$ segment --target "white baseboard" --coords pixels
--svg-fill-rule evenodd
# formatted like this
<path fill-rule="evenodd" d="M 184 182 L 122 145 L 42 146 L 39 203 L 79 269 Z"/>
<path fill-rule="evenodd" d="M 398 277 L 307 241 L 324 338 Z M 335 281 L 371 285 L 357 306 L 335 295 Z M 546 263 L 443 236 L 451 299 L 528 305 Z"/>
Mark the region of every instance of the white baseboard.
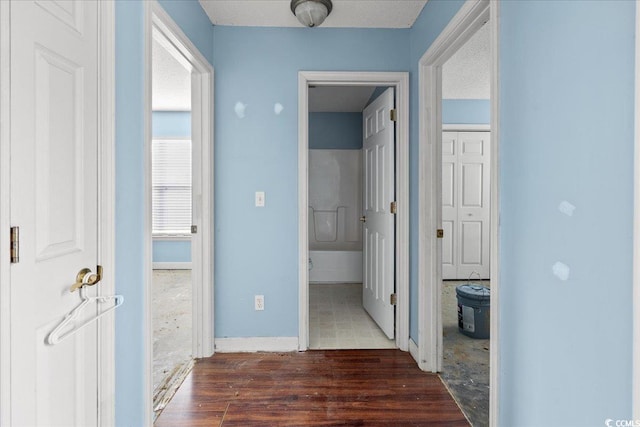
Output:
<path fill-rule="evenodd" d="M 225 353 L 244 352 L 289 352 L 298 351 L 298 337 L 241 337 L 237 338 L 215 338 L 215 352 Z"/>
<path fill-rule="evenodd" d="M 192 269 L 192 262 L 153 262 L 152 268 L 155 270 L 188 270 Z"/>
<path fill-rule="evenodd" d="M 420 367 L 419 358 L 419 349 L 417 345 L 412 338 L 409 341 L 409 352 L 410 354 L 416 362 Z"/>

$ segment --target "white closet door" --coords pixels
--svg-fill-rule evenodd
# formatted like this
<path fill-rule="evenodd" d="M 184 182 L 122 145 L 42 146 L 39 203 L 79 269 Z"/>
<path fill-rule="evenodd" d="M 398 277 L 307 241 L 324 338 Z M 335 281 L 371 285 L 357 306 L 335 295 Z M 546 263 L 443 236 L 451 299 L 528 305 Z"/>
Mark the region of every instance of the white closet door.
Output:
<path fill-rule="evenodd" d="M 482 279 L 489 279 L 489 264 L 490 176 L 490 132 L 443 132 L 443 175 L 442 179 L 443 189 L 443 227 L 445 234 L 443 245 L 443 279 L 467 279 L 473 273 L 478 273 Z"/>
<path fill-rule="evenodd" d="M 443 279 L 457 279 L 457 263 L 456 244 L 458 207 L 457 198 L 457 148 L 458 132 L 443 132 L 442 143 L 442 227 L 444 231 L 444 235 L 442 245 L 442 261 L 443 265 L 442 274 Z"/>

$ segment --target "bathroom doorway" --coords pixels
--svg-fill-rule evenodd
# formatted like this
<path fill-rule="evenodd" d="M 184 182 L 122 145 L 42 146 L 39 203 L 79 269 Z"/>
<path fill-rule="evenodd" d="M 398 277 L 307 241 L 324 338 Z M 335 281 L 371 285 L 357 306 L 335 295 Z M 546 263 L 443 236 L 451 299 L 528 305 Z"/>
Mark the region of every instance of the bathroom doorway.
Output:
<path fill-rule="evenodd" d="M 399 183 L 395 170 L 408 159 L 405 143 L 406 118 L 396 123 L 395 111 L 407 109 L 404 81 L 407 73 L 359 73 L 359 78 L 336 81 L 329 78 L 316 84 L 306 81 L 309 74 L 351 75 L 356 73 L 301 73 L 301 94 L 300 111 L 301 125 L 300 188 L 301 252 L 307 255 L 301 276 L 301 306 L 300 349 L 400 348 L 408 351 L 408 287 L 405 245 L 408 241 L 406 210 L 399 216 L 395 210 L 401 200 L 405 202 L 407 188 Z M 389 80 L 374 78 L 366 83 L 367 77 L 384 75 Z M 400 173 L 403 185 L 405 175 Z"/>
<path fill-rule="evenodd" d="M 390 115 L 395 99 L 393 88 L 366 86 L 322 86 L 309 89 L 309 300 L 309 349 L 348 349 L 395 348 L 395 319 L 393 307 L 387 299 L 395 292 L 393 276 L 394 243 L 395 221 L 389 209 L 395 198 L 394 165 L 394 123 Z M 371 229 L 377 213 L 385 223 L 376 224 L 382 231 Z M 383 295 L 378 308 L 372 295 Z M 388 172 L 384 182 L 383 171 Z M 379 264 L 386 265 L 385 269 L 379 268 Z M 379 284 L 381 289 L 373 289 Z"/>

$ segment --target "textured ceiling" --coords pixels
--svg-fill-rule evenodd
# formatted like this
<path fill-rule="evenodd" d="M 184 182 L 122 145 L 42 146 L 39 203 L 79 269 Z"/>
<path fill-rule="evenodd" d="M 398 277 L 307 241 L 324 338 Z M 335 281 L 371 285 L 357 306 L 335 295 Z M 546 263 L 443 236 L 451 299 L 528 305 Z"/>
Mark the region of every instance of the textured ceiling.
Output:
<path fill-rule="evenodd" d="M 168 51 L 164 44 L 162 44 L 154 38 L 152 48 L 152 109 L 155 111 L 188 111 L 191 109 L 191 78 L 190 71 L 176 59 L 174 55 L 180 55 L 172 48 L 173 54 Z"/>
<path fill-rule="evenodd" d="M 486 24 L 444 64 L 442 73 L 443 77 L 443 99 L 490 99 L 490 93 L 490 25 Z"/>
<path fill-rule="evenodd" d="M 333 0 L 333 10 L 321 27 L 385 28 L 408 28 L 412 26 L 427 0 Z M 290 0 L 199 0 L 213 25 L 234 26 L 287 27 L 302 27 L 290 10 Z"/>
<path fill-rule="evenodd" d="M 348 87 L 342 86 L 319 86 L 319 87 L 309 87 L 309 112 L 362 112 L 376 87 L 352 86 Z"/>

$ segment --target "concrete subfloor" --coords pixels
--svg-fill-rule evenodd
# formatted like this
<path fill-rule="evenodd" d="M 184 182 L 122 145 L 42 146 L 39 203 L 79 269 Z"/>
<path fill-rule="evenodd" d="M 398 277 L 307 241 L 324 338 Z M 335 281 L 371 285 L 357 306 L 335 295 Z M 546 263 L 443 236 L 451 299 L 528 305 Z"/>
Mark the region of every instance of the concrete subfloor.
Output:
<path fill-rule="evenodd" d="M 192 361 L 192 299 L 191 270 L 154 270 L 152 281 L 152 297 L 153 305 L 152 309 L 153 327 L 153 371 L 154 409 L 165 394 L 164 391 L 170 389 L 173 382 L 182 380 L 176 376 L 184 375 L 184 366 Z"/>
<path fill-rule="evenodd" d="M 455 289 L 459 285 L 468 281 L 444 281 L 442 295 L 443 313 L 443 340 L 444 360 L 441 378 L 447 386 L 469 420 L 474 427 L 489 425 L 489 339 L 474 339 L 466 336 L 459 332 L 458 327 L 457 301 Z M 488 287 L 490 281 L 472 281 Z"/>

